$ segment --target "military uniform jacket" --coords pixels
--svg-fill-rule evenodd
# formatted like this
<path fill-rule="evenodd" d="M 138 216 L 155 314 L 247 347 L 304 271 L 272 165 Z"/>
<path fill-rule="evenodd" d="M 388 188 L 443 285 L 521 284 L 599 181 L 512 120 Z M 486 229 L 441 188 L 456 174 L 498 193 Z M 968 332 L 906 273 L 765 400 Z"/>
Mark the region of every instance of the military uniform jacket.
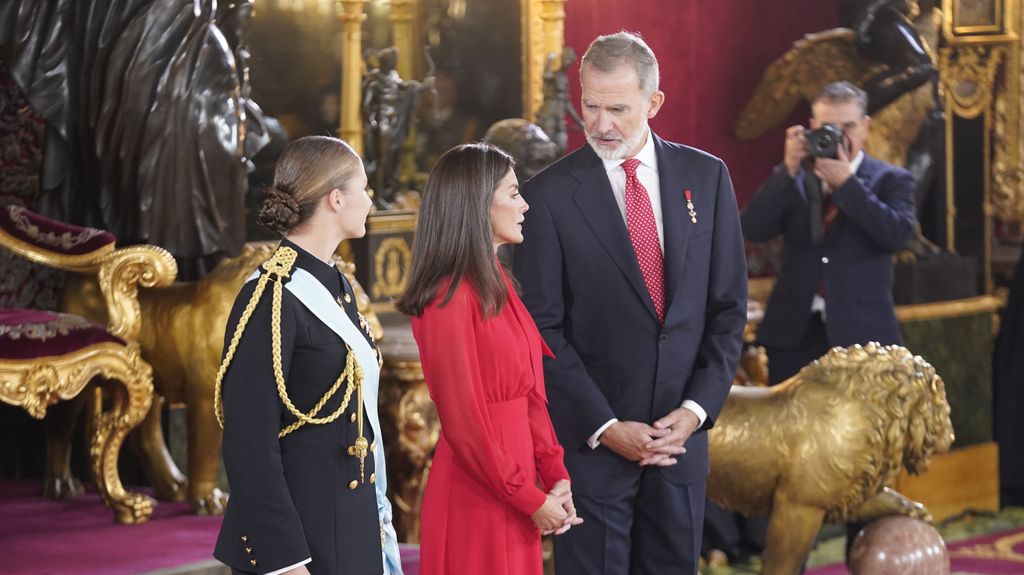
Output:
<path fill-rule="evenodd" d="M 306 425 L 280 439 L 277 433 L 296 420 L 280 400 L 273 373 L 271 347 L 272 283 L 268 285 L 245 330 L 222 384 L 224 419 L 223 457 L 231 494 L 213 556 L 237 570 L 265 574 L 300 565 L 311 558 L 306 566 L 313 575 L 373 575 L 383 573 L 381 534 L 375 490 L 370 480 L 375 470 L 373 450 L 367 455 L 361 483 L 359 460 L 346 452 L 357 438 L 356 409 L 363 409 L 353 391 L 347 410 L 336 421 L 320 425 Z M 298 410 L 308 413 L 332 386 L 344 369 L 347 353 L 341 338 L 301 303 L 287 288 L 283 290 L 280 322 L 282 366 L 288 394 Z M 351 286 L 337 269 L 286 240 L 281 243 L 299 253 L 294 266 L 307 270 L 335 296 L 356 325 L 360 325 Z M 227 324 L 225 350 L 258 282 L 247 282 L 237 297 Z M 345 383 L 316 416 L 320 417 L 333 413 L 344 399 Z M 373 431 L 368 422 L 364 424 L 364 436 L 373 443 Z"/>

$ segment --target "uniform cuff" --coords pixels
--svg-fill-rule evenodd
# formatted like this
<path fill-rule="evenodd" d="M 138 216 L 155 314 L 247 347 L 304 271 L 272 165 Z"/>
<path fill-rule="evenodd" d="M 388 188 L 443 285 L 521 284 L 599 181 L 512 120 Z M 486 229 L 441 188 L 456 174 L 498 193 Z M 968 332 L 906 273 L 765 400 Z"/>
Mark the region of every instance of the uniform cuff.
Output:
<path fill-rule="evenodd" d="M 273 571 L 265 574 L 266 575 L 278 575 L 280 574 L 296 568 L 300 566 L 305 565 L 311 562 L 311 558 L 304 559 L 305 560 L 284 568 Z"/>

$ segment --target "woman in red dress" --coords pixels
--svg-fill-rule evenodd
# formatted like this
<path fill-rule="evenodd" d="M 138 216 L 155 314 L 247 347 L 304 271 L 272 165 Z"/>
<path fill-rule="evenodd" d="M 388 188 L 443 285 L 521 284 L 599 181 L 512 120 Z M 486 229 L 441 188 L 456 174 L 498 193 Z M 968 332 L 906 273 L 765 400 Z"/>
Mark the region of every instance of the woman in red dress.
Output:
<path fill-rule="evenodd" d="M 412 317 L 412 330 L 419 347 L 422 368 L 441 421 L 441 431 L 423 501 L 421 521 L 421 574 L 426 575 L 541 575 L 541 534 L 560 534 L 582 521 L 574 512 L 562 447 L 558 444 L 547 412 L 541 354 L 551 355 L 495 253 L 501 244 L 522 242 L 521 224 L 528 206 L 519 194 L 511 156 L 487 144 L 467 144 L 447 151 L 434 166 L 424 192 L 418 220 L 409 286 L 396 307 Z"/>

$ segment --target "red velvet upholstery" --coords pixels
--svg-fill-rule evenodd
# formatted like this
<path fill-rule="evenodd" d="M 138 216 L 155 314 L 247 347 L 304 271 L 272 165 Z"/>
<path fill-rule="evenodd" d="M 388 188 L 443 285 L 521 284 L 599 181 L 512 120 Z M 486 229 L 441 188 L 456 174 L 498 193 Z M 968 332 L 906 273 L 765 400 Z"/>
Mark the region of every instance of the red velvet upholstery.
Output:
<path fill-rule="evenodd" d="M 0 308 L 0 360 L 10 360 L 63 355 L 103 341 L 124 344 L 123 340 L 108 333 L 105 326 L 95 324 L 79 316 L 68 314 L 34 310 Z"/>
<path fill-rule="evenodd" d="M 19 206 L 9 205 L 0 210 L 0 228 L 12 236 L 39 248 L 69 256 L 87 254 L 115 242 L 114 235 L 106 231 L 90 228 L 74 226 L 41 216 Z"/>

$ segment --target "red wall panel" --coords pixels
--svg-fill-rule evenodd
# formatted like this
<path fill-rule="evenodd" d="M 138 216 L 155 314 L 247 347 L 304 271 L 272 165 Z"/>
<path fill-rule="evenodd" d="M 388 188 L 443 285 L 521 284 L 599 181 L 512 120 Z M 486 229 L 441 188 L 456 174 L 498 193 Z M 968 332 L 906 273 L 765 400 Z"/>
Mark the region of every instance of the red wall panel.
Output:
<path fill-rule="evenodd" d="M 741 207 L 774 164 L 781 160 L 784 125 L 752 142 L 740 142 L 732 135 L 732 126 L 768 64 L 783 53 L 804 34 L 834 27 L 837 21 L 837 0 L 566 0 L 565 44 L 573 47 L 580 58 L 592 39 L 598 35 L 623 30 L 640 32 L 658 56 L 661 74 L 661 88 L 666 94 L 666 104 L 652 123 L 652 128 L 664 138 L 701 148 L 725 160 L 731 172 Z M 579 107 L 578 68 L 573 70 L 573 102 Z M 572 132 L 571 145 L 575 147 L 585 142 L 580 132 Z M 791 121 L 804 123 L 808 112 L 804 109 L 795 113 Z"/>

